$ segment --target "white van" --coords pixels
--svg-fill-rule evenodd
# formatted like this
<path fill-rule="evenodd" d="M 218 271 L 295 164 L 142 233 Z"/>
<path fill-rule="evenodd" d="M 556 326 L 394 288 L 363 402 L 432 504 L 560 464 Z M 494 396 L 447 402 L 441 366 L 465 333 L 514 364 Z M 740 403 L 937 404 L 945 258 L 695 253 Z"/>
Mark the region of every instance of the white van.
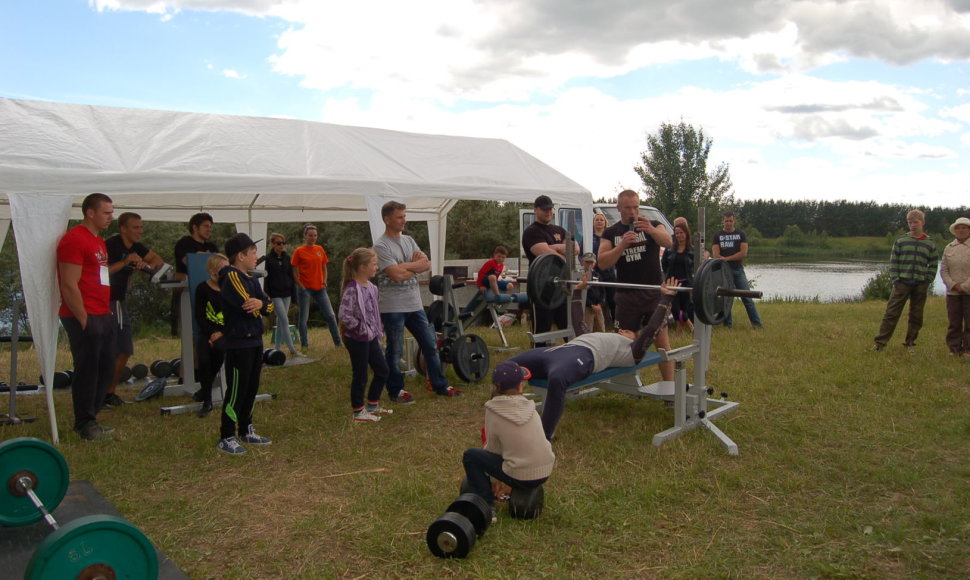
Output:
<path fill-rule="evenodd" d="M 583 242 L 583 232 L 582 213 L 579 208 L 557 205 L 553 221 L 571 233 L 584 251 L 591 251 L 591 246 L 586 246 Z M 620 217 L 615 203 L 594 203 L 593 208 L 593 214 L 604 214 L 607 218 L 608 227 L 618 222 Z M 641 204 L 639 213 L 651 220 L 663 224 L 669 232 L 673 235 L 673 228 L 671 224 L 661 211 L 654 207 Z M 533 208 L 519 210 L 520 216 L 519 240 L 521 245 L 522 234 L 525 228 L 535 221 Z M 523 278 L 526 274 L 528 263 L 520 247 L 519 268 L 519 276 Z"/>

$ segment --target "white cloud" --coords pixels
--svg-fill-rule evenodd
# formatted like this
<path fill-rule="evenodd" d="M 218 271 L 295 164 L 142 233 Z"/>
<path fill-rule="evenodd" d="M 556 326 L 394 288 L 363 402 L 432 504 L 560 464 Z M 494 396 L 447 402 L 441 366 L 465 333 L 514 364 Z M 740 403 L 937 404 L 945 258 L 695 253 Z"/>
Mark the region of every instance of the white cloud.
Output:
<path fill-rule="evenodd" d="M 242 74 L 237 71 L 233 69 L 225 69 L 222 71 L 222 75 L 228 78 L 237 79 L 241 80 L 247 78 L 246 74 Z"/>
<path fill-rule="evenodd" d="M 954 118 L 965 123 L 970 123 L 970 104 L 964 104 L 959 106 L 943 108 L 941 111 L 941 116 L 944 117 Z"/>

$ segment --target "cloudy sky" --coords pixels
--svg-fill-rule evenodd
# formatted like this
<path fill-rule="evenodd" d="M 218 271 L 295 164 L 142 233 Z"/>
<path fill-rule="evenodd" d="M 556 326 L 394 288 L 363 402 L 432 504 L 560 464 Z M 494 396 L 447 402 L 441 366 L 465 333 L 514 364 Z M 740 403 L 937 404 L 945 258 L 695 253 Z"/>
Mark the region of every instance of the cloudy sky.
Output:
<path fill-rule="evenodd" d="M 502 138 L 513 142 L 602 197 L 641 185 L 633 169 L 645 147 L 645 136 L 664 122 L 685 121 L 701 127 L 714 142 L 710 162 L 729 164 L 737 198 L 876 200 L 926 206 L 970 206 L 970 0 L 372 0 L 4 0 L 0 5 L 0 96 L 76 103 L 302 119 L 409 131 Z"/>

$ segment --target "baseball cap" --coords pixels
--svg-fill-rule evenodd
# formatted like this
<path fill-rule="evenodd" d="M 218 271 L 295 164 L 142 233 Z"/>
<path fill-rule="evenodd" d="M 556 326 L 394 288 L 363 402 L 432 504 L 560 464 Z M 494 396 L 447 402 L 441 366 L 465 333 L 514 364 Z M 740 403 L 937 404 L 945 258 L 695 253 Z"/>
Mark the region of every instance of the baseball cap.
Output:
<path fill-rule="evenodd" d="M 226 241 L 225 246 L 225 253 L 231 262 L 236 254 L 256 245 L 260 240 L 253 241 L 246 233 L 237 233 Z"/>
<path fill-rule="evenodd" d="M 536 198 L 534 203 L 534 207 L 539 209 L 548 210 L 553 208 L 554 204 L 550 197 L 546 195 L 541 195 Z"/>
<path fill-rule="evenodd" d="M 492 376 L 492 383 L 498 387 L 500 391 L 506 391 L 515 389 L 522 381 L 531 377 L 530 371 L 511 360 L 507 360 L 500 363 L 494 368 Z"/>

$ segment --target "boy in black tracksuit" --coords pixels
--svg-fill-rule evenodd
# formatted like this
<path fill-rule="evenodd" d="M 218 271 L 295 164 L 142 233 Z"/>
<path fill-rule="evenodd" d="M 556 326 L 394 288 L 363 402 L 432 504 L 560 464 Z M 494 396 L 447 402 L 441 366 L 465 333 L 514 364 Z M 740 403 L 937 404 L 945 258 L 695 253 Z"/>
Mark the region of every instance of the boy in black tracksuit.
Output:
<path fill-rule="evenodd" d="M 245 453 L 246 449 L 240 443 L 267 445 L 272 441 L 256 434 L 252 424 L 252 412 L 258 390 L 261 370 L 263 362 L 262 344 L 263 324 L 261 314 L 267 316 L 273 313 L 273 303 L 263 292 L 257 281 L 246 273 L 255 267 L 257 259 L 257 247 L 248 235 L 239 232 L 225 243 L 226 255 L 231 263 L 219 272 L 219 277 L 225 323 L 225 362 L 227 371 L 228 391 L 223 402 L 220 440 L 217 447 L 221 451 L 234 455 Z"/>

